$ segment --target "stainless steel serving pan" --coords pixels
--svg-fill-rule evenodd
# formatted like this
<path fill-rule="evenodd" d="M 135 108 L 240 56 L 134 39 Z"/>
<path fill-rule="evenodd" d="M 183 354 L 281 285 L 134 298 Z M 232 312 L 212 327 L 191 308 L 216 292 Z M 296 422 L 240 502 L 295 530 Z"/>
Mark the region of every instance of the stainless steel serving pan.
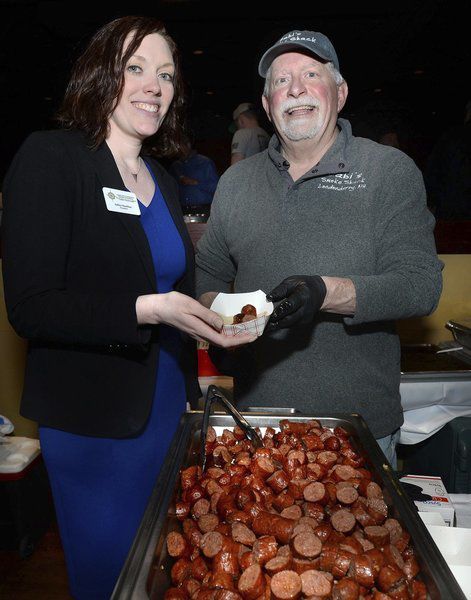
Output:
<path fill-rule="evenodd" d="M 455 340 L 465 348 L 471 349 L 471 318 L 467 319 L 464 319 L 460 322 L 455 321 L 451 320 L 446 323 L 446 327 L 451 331 Z"/>
<path fill-rule="evenodd" d="M 180 469 L 197 463 L 199 458 L 199 437 L 203 415 L 203 411 L 190 411 L 183 415 L 153 492 L 134 542 L 110 600 L 161 600 L 170 584 L 170 572 L 173 561 L 166 553 L 166 537 L 169 532 L 180 528 L 180 524 L 174 516 L 174 501 L 179 492 L 180 481 L 179 477 Z M 301 422 L 312 418 L 316 419 L 325 427 L 341 426 L 349 432 L 356 447 L 366 459 L 366 467 L 370 469 L 375 480 L 382 486 L 390 517 L 398 519 L 411 536 L 421 570 L 421 577 L 427 586 L 430 600 L 466 600 L 465 596 L 432 538 L 419 516 L 416 508 L 405 492 L 363 419 L 358 414 L 315 414 L 289 416 L 290 420 Z M 278 428 L 280 419 L 286 418 L 286 414 L 245 412 L 245 416 L 252 426 Z M 210 417 L 210 425 L 216 428 L 234 428 L 234 421 L 230 415 L 214 413 Z"/>
<path fill-rule="evenodd" d="M 419 344 L 408 344 L 401 346 L 401 382 L 407 382 L 422 381 L 426 382 L 445 381 L 471 381 L 471 361 L 468 361 L 463 358 L 463 352 L 440 353 L 444 348 L 434 344 L 421 343 Z"/>

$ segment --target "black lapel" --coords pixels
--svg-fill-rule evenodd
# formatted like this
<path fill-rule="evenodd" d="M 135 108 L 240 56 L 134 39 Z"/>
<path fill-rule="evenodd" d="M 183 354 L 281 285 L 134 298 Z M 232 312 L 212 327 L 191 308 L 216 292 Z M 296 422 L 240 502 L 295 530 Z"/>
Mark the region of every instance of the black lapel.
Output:
<path fill-rule="evenodd" d="M 156 282 L 156 278 L 151 251 L 149 245 L 145 232 L 140 221 L 140 217 L 134 215 L 115 213 L 131 237 L 135 245 L 153 289 L 157 292 Z M 127 190 L 108 145 L 104 142 L 96 151 L 90 153 L 90 156 L 95 166 L 98 177 L 103 187 L 108 187 L 120 190 Z"/>
<path fill-rule="evenodd" d="M 171 177 L 155 160 L 146 157 L 147 164 L 151 167 L 159 186 L 161 192 L 176 227 L 183 241 L 186 257 L 186 263 L 187 271 L 193 269 L 194 263 L 194 251 L 192 242 L 186 225 L 184 221 L 181 206 L 178 199 L 178 192 L 176 188 L 172 186 L 172 180 L 168 179 Z"/>

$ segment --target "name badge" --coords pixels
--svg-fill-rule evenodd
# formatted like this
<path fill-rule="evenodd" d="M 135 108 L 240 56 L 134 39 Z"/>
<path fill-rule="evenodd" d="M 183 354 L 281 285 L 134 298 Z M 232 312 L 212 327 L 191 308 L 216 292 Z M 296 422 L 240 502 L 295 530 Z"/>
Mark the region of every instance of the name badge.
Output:
<path fill-rule="evenodd" d="M 117 212 L 125 214 L 140 215 L 140 210 L 137 198 L 135 194 L 127 191 L 119 190 L 106 187 L 103 187 L 103 193 L 108 211 Z"/>

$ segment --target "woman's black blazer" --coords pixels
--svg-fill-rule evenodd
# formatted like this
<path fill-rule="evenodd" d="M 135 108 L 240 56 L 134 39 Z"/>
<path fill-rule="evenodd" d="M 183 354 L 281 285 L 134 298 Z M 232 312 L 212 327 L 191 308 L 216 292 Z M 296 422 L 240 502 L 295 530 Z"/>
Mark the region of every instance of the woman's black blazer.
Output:
<path fill-rule="evenodd" d="M 84 435 L 121 438 L 138 434 L 143 428 L 150 413 L 156 378 L 159 350 L 159 327 L 138 327 L 134 303 L 139 295 L 158 292 L 150 248 L 139 216 L 110 212 L 106 206 L 102 187 L 126 190 L 108 145 L 104 143 L 95 151 L 90 150 L 82 132 L 59 130 L 36 132 L 28 137 L 12 161 L 4 182 L 4 210 L 2 228 L 5 299 L 10 322 L 19 335 L 29 340 L 21 408 L 21 414 L 44 425 Z M 181 211 L 176 183 L 156 161 L 149 159 L 167 206 L 184 243 L 186 256 L 186 273 L 176 288 L 183 293 L 194 296 L 194 251 Z M 184 341 L 181 359 L 186 376 L 188 400 L 192 404 L 197 397 L 196 354 L 195 342 L 182 335 Z"/>

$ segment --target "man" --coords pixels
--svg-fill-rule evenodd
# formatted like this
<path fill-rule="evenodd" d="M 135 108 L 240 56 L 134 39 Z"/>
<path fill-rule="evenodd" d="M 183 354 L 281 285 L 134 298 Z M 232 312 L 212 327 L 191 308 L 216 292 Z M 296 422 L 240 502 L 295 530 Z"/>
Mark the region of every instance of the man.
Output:
<path fill-rule="evenodd" d="M 244 292 L 263 289 L 276 306 L 267 331 L 242 354 L 231 354 L 237 365 L 233 395 L 240 408 L 251 406 L 292 406 L 305 413 L 360 413 L 391 463 L 395 465 L 395 445 L 403 418 L 400 400 L 400 344 L 394 328 L 394 320 L 429 314 L 436 308 L 441 291 L 441 263 L 437 257 L 433 236 L 434 218 L 427 209 L 422 176 L 412 160 L 398 149 L 353 136 L 349 122 L 337 117 L 346 101 L 348 91 L 334 47 L 324 34 L 308 31 L 294 31 L 287 34 L 266 51 L 259 64 L 259 74 L 266 78 L 262 102 L 275 131 L 266 150 L 228 169 L 219 181 L 206 234 L 200 241 L 197 257 L 197 293 L 204 304 L 210 304 L 217 292 Z"/>
<path fill-rule="evenodd" d="M 219 178 L 216 166 L 212 159 L 197 152 L 193 145 L 191 139 L 186 142 L 186 151 L 185 156 L 180 159 L 174 161 L 169 167 L 169 171 L 178 182 L 180 202 L 185 213 L 189 213 L 201 211 L 207 214 L 210 212 L 210 207 Z"/>
<path fill-rule="evenodd" d="M 231 165 L 266 149 L 270 138 L 268 134 L 259 124 L 257 113 L 254 105 L 246 102 L 238 105 L 233 114 L 233 119 L 237 129 L 233 136 L 231 146 Z"/>

